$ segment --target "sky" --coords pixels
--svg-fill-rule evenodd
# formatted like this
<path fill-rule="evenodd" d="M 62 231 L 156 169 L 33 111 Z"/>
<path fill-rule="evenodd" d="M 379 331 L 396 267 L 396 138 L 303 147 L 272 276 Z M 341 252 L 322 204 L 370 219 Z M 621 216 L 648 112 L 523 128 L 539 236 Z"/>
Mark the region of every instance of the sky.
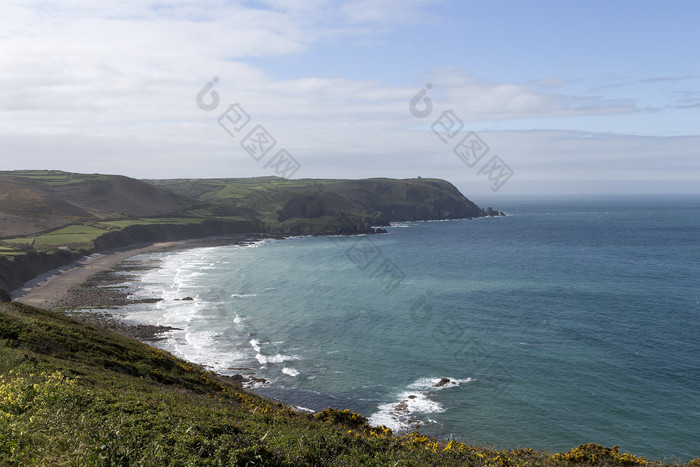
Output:
<path fill-rule="evenodd" d="M 43 169 L 120 174 L 138 178 L 199 178 L 275 176 L 298 178 L 437 177 L 450 181 L 469 197 L 646 193 L 700 193 L 700 1 L 601 0 L 573 1 L 552 0 L 257 0 L 126 0 L 122 1 L 44 0 L 3 0 L 0 11 L 0 170 Z"/>

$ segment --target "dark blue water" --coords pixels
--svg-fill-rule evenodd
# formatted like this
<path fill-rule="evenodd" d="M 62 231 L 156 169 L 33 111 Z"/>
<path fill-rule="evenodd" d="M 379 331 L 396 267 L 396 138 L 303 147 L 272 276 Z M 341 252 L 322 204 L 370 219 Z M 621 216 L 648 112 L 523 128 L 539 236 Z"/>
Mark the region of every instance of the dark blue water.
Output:
<path fill-rule="evenodd" d="M 503 200 L 496 207 L 509 217 L 460 221 L 408 223 L 390 228 L 388 235 L 338 238 L 300 238 L 261 243 L 254 247 L 219 247 L 156 255 L 163 259 L 163 268 L 142 277 L 142 294 L 166 298 L 156 306 L 131 307 L 132 318 L 180 327 L 162 346 L 227 374 L 246 366 L 273 382 L 255 390 L 313 410 L 333 406 L 351 409 L 400 431 L 419 425 L 422 432 L 508 448 L 523 446 L 559 451 L 592 441 L 655 458 L 674 456 L 687 461 L 700 453 L 700 198 L 666 197 L 568 200 Z M 197 298 L 191 303 L 174 300 L 185 295 Z M 441 378 L 451 382 L 436 388 Z"/>

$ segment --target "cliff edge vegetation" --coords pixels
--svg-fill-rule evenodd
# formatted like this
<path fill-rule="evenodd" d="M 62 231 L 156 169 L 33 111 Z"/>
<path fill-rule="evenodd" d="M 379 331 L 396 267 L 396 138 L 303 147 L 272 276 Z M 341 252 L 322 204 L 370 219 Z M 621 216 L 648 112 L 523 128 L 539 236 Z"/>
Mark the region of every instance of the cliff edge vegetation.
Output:
<path fill-rule="evenodd" d="M 56 313 L 10 302 L 0 304 L 0 465 L 275 465 L 279 466 L 332 465 L 442 465 L 507 466 L 526 465 L 666 465 L 595 444 L 582 445 L 569 451 L 555 454 L 529 449 L 502 450 L 431 438 L 416 432 L 397 436 L 387 428 L 370 426 L 363 417 L 345 410 L 329 409 L 313 414 L 294 411 L 286 406 L 244 391 L 235 381 L 214 374 L 153 347 Z M 700 465 L 697 460 L 687 465 Z"/>

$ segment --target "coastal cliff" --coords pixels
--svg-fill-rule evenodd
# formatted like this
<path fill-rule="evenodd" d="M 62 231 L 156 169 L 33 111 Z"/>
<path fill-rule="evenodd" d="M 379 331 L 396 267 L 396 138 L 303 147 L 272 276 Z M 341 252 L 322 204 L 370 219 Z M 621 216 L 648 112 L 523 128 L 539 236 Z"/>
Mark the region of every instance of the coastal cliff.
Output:
<path fill-rule="evenodd" d="M 209 179 L 139 180 L 117 175 L 81 174 L 58 171 L 0 171 L 0 289 L 12 290 L 38 275 L 69 263 L 86 254 L 139 244 L 245 233 L 263 233 L 280 236 L 297 235 L 347 235 L 385 232 L 381 227 L 392 222 L 470 218 L 505 215 L 489 207 L 483 210 L 447 181 L 428 178 L 400 179 L 378 178 L 360 180 L 312 179 L 290 180 L 276 177 Z"/>
<path fill-rule="evenodd" d="M 211 212 L 219 215 L 240 216 L 253 216 L 268 225 L 271 229 L 286 232 L 298 230 L 300 225 L 306 225 L 307 232 L 322 231 L 332 224 L 334 218 L 351 219 L 362 225 L 386 225 L 391 222 L 470 218 L 502 214 L 492 210 L 488 213 L 464 196 L 455 186 L 444 180 L 426 178 L 404 179 L 372 178 L 359 180 L 319 179 L 288 180 L 277 177 L 262 177 L 246 179 L 200 179 L 150 180 L 154 185 L 181 196 L 209 203 Z"/>

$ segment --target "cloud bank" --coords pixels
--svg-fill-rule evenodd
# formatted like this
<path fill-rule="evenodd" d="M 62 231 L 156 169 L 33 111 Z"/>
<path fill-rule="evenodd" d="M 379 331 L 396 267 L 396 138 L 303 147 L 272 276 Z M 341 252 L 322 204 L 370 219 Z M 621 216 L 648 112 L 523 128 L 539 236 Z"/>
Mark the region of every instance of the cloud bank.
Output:
<path fill-rule="evenodd" d="M 698 95 L 689 91 L 653 105 L 615 91 L 624 81 L 594 88 L 557 76 L 544 76 L 534 81 L 484 79 L 459 66 L 421 67 L 397 63 L 406 69 L 406 80 L 331 78 L 295 70 L 296 79 L 269 72 L 257 60 L 292 60 L 312 54 L 317 47 L 338 41 L 368 48 L 367 42 L 395 39 L 396 31 L 426 23 L 439 24 L 442 1 L 423 1 L 241 1 L 100 2 L 74 1 L 8 1 L 0 25 L 0 141 L 3 169 L 50 168 L 74 171 L 119 173 L 144 178 L 272 175 L 240 145 L 242 137 L 228 135 L 216 121 L 230 104 L 238 104 L 251 118 L 251 126 L 260 125 L 302 165 L 296 177 L 438 176 L 468 185 L 474 190 L 488 192 L 489 183 L 478 186 L 479 179 L 430 128 L 441 112 L 450 110 L 463 122 L 465 131 L 475 131 L 515 172 L 513 180 L 538 182 L 568 179 L 611 180 L 648 179 L 678 180 L 700 177 L 697 134 L 660 135 L 591 130 L 586 121 L 609 121 L 673 109 L 679 112 L 698 112 Z M 434 112 L 429 118 L 418 119 L 409 112 L 409 101 L 429 82 Z M 222 105 L 209 112 L 196 106 L 195 96 L 212 78 Z M 636 80 L 639 86 L 689 85 L 698 81 L 694 75 L 671 77 L 662 75 Z"/>

